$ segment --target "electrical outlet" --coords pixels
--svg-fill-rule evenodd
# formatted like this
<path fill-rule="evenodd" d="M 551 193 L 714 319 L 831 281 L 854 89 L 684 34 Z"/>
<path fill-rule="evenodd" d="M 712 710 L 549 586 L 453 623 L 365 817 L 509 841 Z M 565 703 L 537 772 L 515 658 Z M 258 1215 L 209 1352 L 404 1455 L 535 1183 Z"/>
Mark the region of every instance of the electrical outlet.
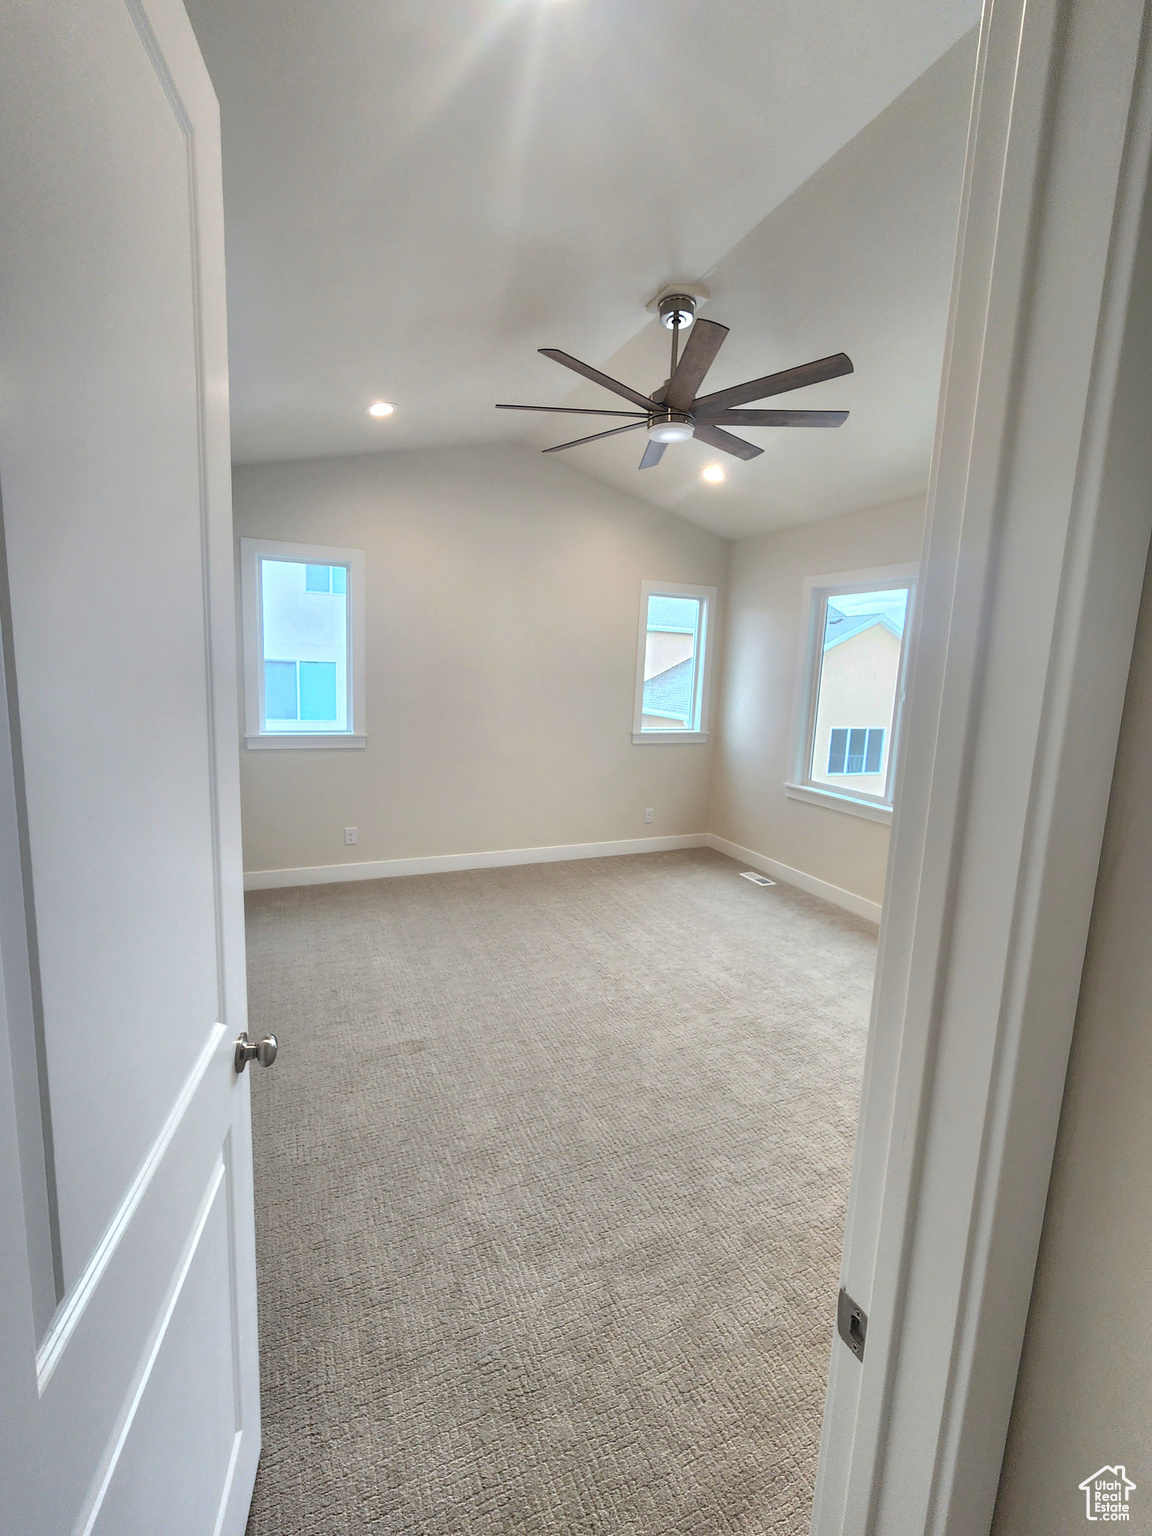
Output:
<path fill-rule="evenodd" d="M 344 832 L 344 843 L 349 846 L 357 844 L 358 838 L 358 829 L 355 827 L 345 827 Z"/>
<path fill-rule="evenodd" d="M 653 823 L 654 817 L 654 808 L 645 808 L 644 819 L 645 824 L 649 824 Z"/>

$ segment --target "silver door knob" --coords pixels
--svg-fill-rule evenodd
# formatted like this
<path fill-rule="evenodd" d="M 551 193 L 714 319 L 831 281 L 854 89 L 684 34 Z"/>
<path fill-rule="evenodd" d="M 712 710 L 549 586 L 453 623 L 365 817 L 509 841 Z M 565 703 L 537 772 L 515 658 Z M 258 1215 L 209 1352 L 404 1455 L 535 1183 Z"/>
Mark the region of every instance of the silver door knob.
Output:
<path fill-rule="evenodd" d="M 277 1056 L 278 1044 L 276 1036 L 272 1034 L 267 1035 L 258 1042 L 250 1040 L 246 1032 L 242 1032 L 235 1044 L 234 1064 L 237 1073 L 243 1072 L 248 1062 L 255 1059 L 261 1066 L 267 1067 L 272 1065 Z"/>

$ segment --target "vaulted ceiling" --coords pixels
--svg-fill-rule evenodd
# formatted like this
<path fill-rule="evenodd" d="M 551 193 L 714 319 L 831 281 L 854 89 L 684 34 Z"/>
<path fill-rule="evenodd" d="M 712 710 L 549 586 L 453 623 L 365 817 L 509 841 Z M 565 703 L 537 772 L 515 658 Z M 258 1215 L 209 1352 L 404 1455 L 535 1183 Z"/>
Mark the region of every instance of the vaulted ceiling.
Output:
<path fill-rule="evenodd" d="M 669 449 L 658 468 L 638 473 L 642 433 L 570 452 L 571 463 L 727 534 L 750 532 L 918 492 L 925 485 L 958 202 L 978 0 L 820 0 L 724 0 L 323 0 L 187 0 L 221 104 L 224 146 L 234 451 L 241 462 L 516 439 L 563 441 L 527 417 L 494 411 L 494 401 L 614 403 L 536 353 L 555 345 L 649 390 L 665 377 L 668 337 L 644 306 L 670 282 L 701 285 L 709 295 L 703 314 L 732 328 L 708 381 L 709 389 L 844 349 L 858 372 L 778 403 L 847 406 L 853 414 L 839 431 L 750 431 L 767 451 L 749 463 L 725 459 L 726 482 L 704 487 L 698 472 L 715 457 L 696 442 Z M 392 418 L 365 415 L 376 397 L 396 402 Z"/>

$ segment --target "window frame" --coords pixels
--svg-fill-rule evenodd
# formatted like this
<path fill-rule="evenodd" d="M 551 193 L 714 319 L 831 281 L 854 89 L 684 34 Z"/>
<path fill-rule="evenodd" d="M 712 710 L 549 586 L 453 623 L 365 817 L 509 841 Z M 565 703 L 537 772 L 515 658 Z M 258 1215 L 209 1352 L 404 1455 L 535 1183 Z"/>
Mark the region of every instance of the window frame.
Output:
<path fill-rule="evenodd" d="M 640 593 L 632 738 L 633 745 L 668 745 L 706 743 L 709 739 L 709 714 L 714 653 L 713 636 L 716 631 L 718 588 L 711 586 L 645 580 L 640 582 Z M 654 596 L 697 598 L 702 607 L 695 657 L 695 671 L 693 693 L 693 716 L 697 723 L 695 728 L 659 730 L 643 727 L 644 668 L 647 643 L 649 597 Z"/>
<path fill-rule="evenodd" d="M 239 540 L 244 704 L 245 746 L 248 750 L 341 749 L 366 748 L 364 551 L 359 550 L 244 537 Z M 268 558 L 310 565 L 342 565 L 348 568 L 347 678 L 348 730 L 340 732 L 264 731 L 263 609 L 259 576 L 261 560 Z"/>
<path fill-rule="evenodd" d="M 798 679 L 796 684 L 791 757 L 791 777 L 784 783 L 787 797 L 885 823 L 890 823 L 906 687 L 909 650 L 908 639 L 912 625 L 920 567 L 918 561 L 814 576 L 804 579 L 802 593 Z M 846 788 L 837 788 L 812 780 L 811 769 L 823 652 L 823 636 L 827 601 L 837 595 L 889 589 L 906 586 L 909 592 L 889 741 L 884 796 L 878 796 Z"/>

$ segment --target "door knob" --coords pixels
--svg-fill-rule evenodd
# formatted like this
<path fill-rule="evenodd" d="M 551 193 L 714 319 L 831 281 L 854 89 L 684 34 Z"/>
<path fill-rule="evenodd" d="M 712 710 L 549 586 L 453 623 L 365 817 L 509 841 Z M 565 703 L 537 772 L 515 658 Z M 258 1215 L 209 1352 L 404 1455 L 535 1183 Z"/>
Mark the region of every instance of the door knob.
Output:
<path fill-rule="evenodd" d="M 278 1049 L 277 1037 L 273 1034 L 267 1035 L 258 1042 L 250 1040 L 246 1032 L 242 1032 L 235 1043 L 234 1064 L 237 1073 L 243 1072 L 248 1062 L 254 1059 L 262 1066 L 267 1067 L 272 1065 L 276 1058 Z"/>

